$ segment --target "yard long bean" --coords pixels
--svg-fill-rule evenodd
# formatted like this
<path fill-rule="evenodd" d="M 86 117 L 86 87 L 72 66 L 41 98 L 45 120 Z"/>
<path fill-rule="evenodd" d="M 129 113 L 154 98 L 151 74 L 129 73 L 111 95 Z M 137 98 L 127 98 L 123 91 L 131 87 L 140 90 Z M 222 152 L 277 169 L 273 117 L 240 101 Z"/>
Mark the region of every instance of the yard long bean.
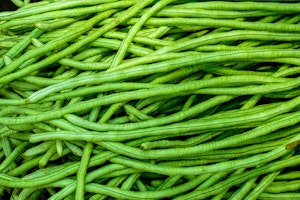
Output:
<path fill-rule="evenodd" d="M 126 0 L 46 1 L 14 0 L 18 10 L 0 12 L 0 199 L 48 199 L 52 200 L 97 199 L 257 199 L 290 197 L 298 198 L 299 187 L 297 170 L 299 166 L 300 82 L 299 74 L 300 4 L 294 1 L 226 1 Z"/>

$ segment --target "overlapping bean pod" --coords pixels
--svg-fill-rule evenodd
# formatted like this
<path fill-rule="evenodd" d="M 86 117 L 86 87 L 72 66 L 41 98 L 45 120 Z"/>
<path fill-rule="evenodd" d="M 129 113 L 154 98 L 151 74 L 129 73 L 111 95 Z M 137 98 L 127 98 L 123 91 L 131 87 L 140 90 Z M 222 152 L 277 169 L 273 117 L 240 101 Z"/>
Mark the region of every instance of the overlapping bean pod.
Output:
<path fill-rule="evenodd" d="M 297 168 L 300 163 L 298 147 L 300 140 L 300 76 L 300 42 L 300 3 L 274 1 L 270 2 L 196 1 L 161 0 L 94 0 L 42 1 L 36 2 L 13 0 L 20 9 L 0 13 L 0 193 L 2 198 L 30 199 L 157 199 L 236 199 L 299 198 L 299 174 Z"/>

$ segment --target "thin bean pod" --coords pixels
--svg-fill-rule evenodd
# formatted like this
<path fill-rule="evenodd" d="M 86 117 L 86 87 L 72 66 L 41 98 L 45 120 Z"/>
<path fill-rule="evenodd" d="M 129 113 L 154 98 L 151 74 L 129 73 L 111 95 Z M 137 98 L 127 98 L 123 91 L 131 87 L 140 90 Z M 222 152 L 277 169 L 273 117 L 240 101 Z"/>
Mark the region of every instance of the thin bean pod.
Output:
<path fill-rule="evenodd" d="M 300 4 L 294 1 L 215 1 L 133 0 L 111 1 L 107 0 L 67 1 L 57 0 L 33 2 L 26 0 L 17 2 L 21 7 L 14 11 L 0 11 L 0 100 L 0 196 L 6 199 L 48 199 L 52 200 L 101 199 L 232 199 L 297 198 L 299 188 L 297 167 L 300 162 L 298 147 L 300 143 L 300 91 L 299 16 Z"/>

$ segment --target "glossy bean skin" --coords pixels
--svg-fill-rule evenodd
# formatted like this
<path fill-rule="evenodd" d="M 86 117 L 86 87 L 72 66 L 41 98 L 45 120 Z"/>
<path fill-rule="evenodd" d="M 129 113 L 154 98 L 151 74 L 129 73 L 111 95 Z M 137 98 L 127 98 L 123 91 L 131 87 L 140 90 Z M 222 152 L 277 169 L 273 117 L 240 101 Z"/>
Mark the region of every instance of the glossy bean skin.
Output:
<path fill-rule="evenodd" d="M 75 1 L 44 1 L 32 3 L 28 0 L 18 2 L 21 7 L 16 11 L 0 13 L 0 196 L 21 199 L 89 199 L 93 200 L 110 198 L 119 199 L 250 199 L 287 196 L 297 198 L 297 177 L 299 134 L 299 84 L 299 3 L 268 2 L 193 2 L 168 0 L 156 1 L 149 0 L 117 1 L 99 0 Z M 295 171 L 287 173 L 291 169 Z"/>

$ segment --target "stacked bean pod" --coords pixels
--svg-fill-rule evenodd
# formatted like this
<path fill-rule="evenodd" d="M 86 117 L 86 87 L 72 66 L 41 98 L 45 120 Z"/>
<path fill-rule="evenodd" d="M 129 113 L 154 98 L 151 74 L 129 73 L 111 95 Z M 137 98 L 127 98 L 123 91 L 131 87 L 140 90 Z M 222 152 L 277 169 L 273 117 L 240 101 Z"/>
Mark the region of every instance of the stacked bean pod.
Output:
<path fill-rule="evenodd" d="M 0 197 L 15 199 L 117 199 L 225 199 L 236 200 L 241 199 L 300 198 L 300 155 L 297 147 L 300 140 L 300 49 L 300 3 L 258 2 L 147 0 L 69 0 L 65 1 L 43 1 L 32 3 L 25 1 L 18 10 L 0 13 L 0 181 Z"/>

